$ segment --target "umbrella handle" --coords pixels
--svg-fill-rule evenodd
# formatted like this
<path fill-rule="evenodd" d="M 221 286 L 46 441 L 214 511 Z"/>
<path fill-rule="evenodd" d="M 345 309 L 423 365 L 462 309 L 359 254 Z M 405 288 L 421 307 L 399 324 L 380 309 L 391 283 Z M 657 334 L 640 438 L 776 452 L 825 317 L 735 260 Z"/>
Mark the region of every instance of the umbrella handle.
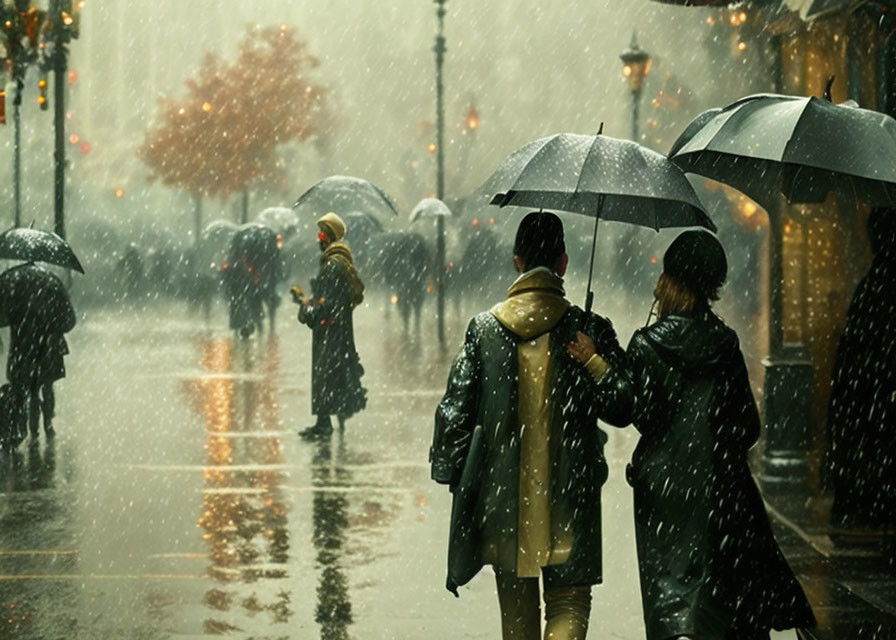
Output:
<path fill-rule="evenodd" d="M 598 224 L 604 201 L 604 194 L 599 194 L 595 215 L 589 270 L 585 308 L 585 312 L 582 329 L 584 329 L 593 306 L 594 294 L 592 289 L 593 273 L 598 232 Z"/>

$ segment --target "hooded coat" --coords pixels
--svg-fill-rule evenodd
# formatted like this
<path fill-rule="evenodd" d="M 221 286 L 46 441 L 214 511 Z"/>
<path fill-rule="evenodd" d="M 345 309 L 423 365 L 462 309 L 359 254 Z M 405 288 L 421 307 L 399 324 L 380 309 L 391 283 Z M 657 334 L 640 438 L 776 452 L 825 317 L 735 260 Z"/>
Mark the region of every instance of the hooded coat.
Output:
<path fill-rule="evenodd" d="M 562 562 L 545 565 L 543 575 L 548 586 L 589 585 L 601 582 L 601 523 L 600 490 L 608 475 L 603 450 L 607 435 L 597 426 L 598 418 L 622 427 L 630 421 L 631 393 L 625 357 L 610 321 L 572 305 L 564 298 L 561 279 L 546 270 L 533 270 L 516 282 L 507 301 L 475 317 L 468 326 L 464 344 L 451 369 L 446 391 L 436 411 L 434 436 L 430 456 L 432 479 L 450 486 L 454 495 L 449 537 L 447 588 L 457 594 L 457 587 L 467 583 L 486 563 L 517 575 L 521 545 L 520 514 L 526 484 L 521 483 L 521 463 L 524 429 L 520 419 L 520 369 L 524 347 L 547 337 L 546 385 L 548 403 L 545 439 L 550 470 L 547 477 L 550 530 L 542 533 L 549 539 L 566 538 Z M 598 377 L 566 353 L 566 345 L 574 340 L 578 329 L 593 337 L 597 351 L 610 367 Z"/>
<path fill-rule="evenodd" d="M 634 491 L 635 523 L 644 616 L 648 640 L 661 640 L 677 636 L 749 639 L 769 630 L 812 626 L 815 620 L 802 590 L 776 544 L 763 503 L 747 463 L 747 451 L 759 438 L 760 422 L 736 333 L 710 312 L 692 317 L 670 315 L 635 333 L 627 350 L 635 392 L 634 426 L 642 433 L 626 475 Z"/>
<path fill-rule="evenodd" d="M 312 413 L 316 415 L 335 415 L 347 418 L 366 408 L 366 391 L 360 383 L 364 372 L 355 346 L 352 311 L 363 299 L 364 286 L 354 267 L 352 253 L 344 243 L 336 242 L 330 244 L 322 255 L 318 276 L 311 281 L 313 304 L 300 307 L 298 319 L 312 329 Z"/>

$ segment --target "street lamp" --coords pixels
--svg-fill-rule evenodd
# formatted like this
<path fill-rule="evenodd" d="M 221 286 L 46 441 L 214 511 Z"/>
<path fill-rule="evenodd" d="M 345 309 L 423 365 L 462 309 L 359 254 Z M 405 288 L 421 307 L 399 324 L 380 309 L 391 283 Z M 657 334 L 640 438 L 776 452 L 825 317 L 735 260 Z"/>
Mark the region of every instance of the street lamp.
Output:
<path fill-rule="evenodd" d="M 30 0 L 15 0 L 14 5 L 0 4 L 0 20 L 5 48 L 5 56 L 3 61 L 10 73 L 15 84 L 15 92 L 13 97 L 14 129 L 13 170 L 15 227 L 21 226 L 21 109 L 22 95 L 27 67 L 38 60 L 38 38 L 45 15 L 41 10 L 30 6 Z"/>
<path fill-rule="evenodd" d="M 637 142 L 639 138 L 639 109 L 643 83 L 650 71 L 652 61 L 649 54 L 638 46 L 634 31 L 629 48 L 620 54 L 620 59 L 623 63 L 622 74 L 627 81 L 632 98 L 632 140 Z"/>
<path fill-rule="evenodd" d="M 433 50 L 435 54 L 436 70 L 436 97 L 437 137 L 435 150 L 437 158 L 437 186 L 436 197 L 444 202 L 444 108 L 443 67 L 446 48 L 444 33 L 444 19 L 446 12 L 445 5 L 448 0 L 433 0 L 437 6 L 438 29 Z M 445 261 L 445 236 L 444 217 L 440 216 L 437 220 L 438 229 L 436 259 L 437 315 L 438 338 L 440 345 L 444 345 L 445 340 L 444 329 L 444 283 Z"/>

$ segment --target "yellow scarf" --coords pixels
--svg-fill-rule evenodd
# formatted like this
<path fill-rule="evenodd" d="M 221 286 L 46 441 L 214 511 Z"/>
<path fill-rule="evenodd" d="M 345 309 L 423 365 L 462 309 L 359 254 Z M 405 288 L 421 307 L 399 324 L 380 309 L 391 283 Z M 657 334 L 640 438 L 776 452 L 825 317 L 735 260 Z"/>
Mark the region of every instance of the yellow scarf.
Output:
<path fill-rule="evenodd" d="M 353 255 L 348 245 L 343 242 L 331 242 L 324 251 L 321 257 L 321 266 L 332 260 L 340 262 L 343 265 L 348 276 L 352 299 L 352 305 L 357 306 L 364 300 L 364 285 L 354 265 Z"/>

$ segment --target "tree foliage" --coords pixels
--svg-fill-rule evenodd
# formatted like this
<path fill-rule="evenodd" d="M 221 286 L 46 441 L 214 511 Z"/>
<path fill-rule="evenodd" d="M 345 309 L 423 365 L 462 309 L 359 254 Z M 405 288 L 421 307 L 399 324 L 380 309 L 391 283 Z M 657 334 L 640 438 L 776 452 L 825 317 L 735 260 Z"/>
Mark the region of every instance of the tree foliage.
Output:
<path fill-rule="evenodd" d="M 285 26 L 248 29 L 235 61 L 228 63 L 212 53 L 206 55 L 196 76 L 186 81 L 187 93 L 179 100 L 162 98 L 157 122 L 148 132 L 137 154 L 149 168 L 151 180 L 185 190 L 195 196 L 225 198 L 263 182 L 278 184 L 285 178 L 285 169 L 278 160 L 277 147 L 287 143 L 304 141 L 330 124 L 326 89 L 310 77 L 318 62 L 292 28 Z"/>

